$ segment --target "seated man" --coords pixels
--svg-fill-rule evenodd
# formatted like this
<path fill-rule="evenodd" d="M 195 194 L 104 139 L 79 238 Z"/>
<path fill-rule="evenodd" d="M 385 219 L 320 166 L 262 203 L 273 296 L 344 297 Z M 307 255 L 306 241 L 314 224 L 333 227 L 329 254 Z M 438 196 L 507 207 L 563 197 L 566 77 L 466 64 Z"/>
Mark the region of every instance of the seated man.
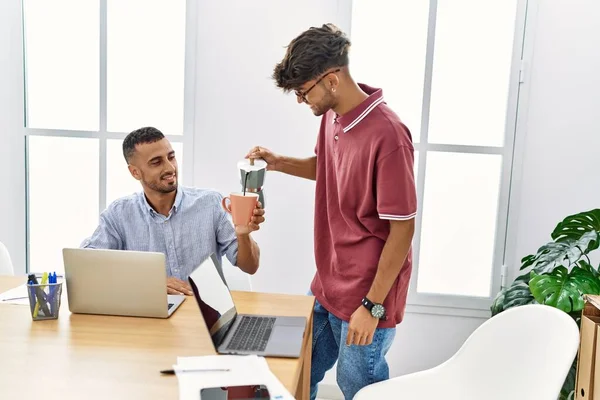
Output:
<path fill-rule="evenodd" d="M 216 191 L 178 186 L 178 167 L 176 157 L 170 143 L 157 128 L 145 127 L 131 132 L 123 141 L 123 152 L 131 175 L 141 183 L 143 191 L 114 201 L 100 216 L 99 226 L 90 238 L 84 241 L 81 247 L 88 248 L 163 252 L 166 256 L 167 290 L 169 294 L 193 295 L 187 279 L 194 269 L 213 253 L 220 259 L 224 254 L 231 263 L 247 273 L 254 274 L 259 266 L 259 247 L 250 236 L 251 232 L 259 229 L 259 224 L 264 222 L 264 211 L 259 203 L 248 226 L 233 226 L 221 205 L 222 196 Z"/>

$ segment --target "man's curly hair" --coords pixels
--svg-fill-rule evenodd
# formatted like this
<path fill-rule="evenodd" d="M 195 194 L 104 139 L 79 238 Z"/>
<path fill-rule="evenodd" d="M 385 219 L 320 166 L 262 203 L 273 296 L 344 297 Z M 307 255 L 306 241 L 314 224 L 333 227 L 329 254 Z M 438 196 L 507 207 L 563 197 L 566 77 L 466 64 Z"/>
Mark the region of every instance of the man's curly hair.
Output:
<path fill-rule="evenodd" d="M 349 64 L 348 54 L 351 43 L 347 37 L 339 28 L 332 24 L 326 24 L 320 27 L 312 27 L 291 41 L 287 48 L 286 54 L 283 60 L 275 66 L 273 77 L 277 86 L 287 92 L 294 90 L 310 80 L 315 79 L 328 70 L 335 67 L 345 67 Z"/>

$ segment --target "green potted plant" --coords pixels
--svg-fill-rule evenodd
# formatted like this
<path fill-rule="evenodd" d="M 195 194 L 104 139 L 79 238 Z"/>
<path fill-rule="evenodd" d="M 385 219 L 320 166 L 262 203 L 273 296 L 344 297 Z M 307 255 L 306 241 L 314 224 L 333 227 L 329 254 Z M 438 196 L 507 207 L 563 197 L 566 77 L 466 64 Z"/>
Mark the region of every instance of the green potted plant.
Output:
<path fill-rule="evenodd" d="M 552 241 L 539 248 L 536 254 L 528 255 L 521 260 L 520 274 L 511 285 L 500 290 L 491 307 L 492 316 L 512 307 L 534 303 L 543 304 L 557 308 L 569 314 L 579 324 L 584 303 L 583 294 L 600 294 L 600 273 L 598 267 L 593 267 L 588 254 L 599 248 L 600 242 L 600 208 L 567 217 L 557 225 L 551 235 Z M 571 399 L 575 388 L 576 364 L 575 360 L 561 391 L 560 400 Z"/>

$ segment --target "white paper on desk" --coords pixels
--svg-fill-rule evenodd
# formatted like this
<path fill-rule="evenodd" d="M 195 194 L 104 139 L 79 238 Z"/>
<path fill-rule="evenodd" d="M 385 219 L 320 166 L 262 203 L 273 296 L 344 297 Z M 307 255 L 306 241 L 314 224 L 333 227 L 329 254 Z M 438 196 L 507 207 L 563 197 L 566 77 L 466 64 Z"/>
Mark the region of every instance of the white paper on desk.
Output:
<path fill-rule="evenodd" d="M 25 305 L 29 305 L 29 302 L 27 289 L 27 285 L 24 284 L 0 294 L 0 304 L 10 304 Z"/>
<path fill-rule="evenodd" d="M 265 359 L 254 355 L 246 356 L 220 355 L 218 356 L 188 357 L 178 357 L 178 364 L 173 366 L 177 374 L 179 385 L 179 400 L 200 400 L 200 390 L 209 388 L 233 386 L 258 385 L 263 385 L 267 387 L 271 400 L 293 400 L 293 397 L 270 370 Z M 179 372 L 186 369 L 230 369 L 226 372 Z"/>

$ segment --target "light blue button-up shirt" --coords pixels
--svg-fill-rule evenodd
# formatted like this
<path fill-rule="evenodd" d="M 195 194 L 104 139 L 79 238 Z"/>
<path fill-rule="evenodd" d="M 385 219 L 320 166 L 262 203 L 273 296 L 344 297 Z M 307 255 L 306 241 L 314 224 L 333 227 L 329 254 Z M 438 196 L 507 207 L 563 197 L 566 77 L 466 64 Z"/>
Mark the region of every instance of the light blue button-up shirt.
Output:
<path fill-rule="evenodd" d="M 237 265 L 238 244 L 234 228 L 229 216 L 221 207 L 222 195 L 215 191 L 179 186 L 173 207 L 167 217 L 156 212 L 149 204 L 143 192 L 137 193 L 114 201 L 100 216 L 100 223 L 92 236 L 83 242 L 82 247 L 89 248 L 161 252 L 165 254 L 167 275 L 184 280 L 205 260 L 214 253 L 219 261 L 224 254 L 232 265 Z"/>

